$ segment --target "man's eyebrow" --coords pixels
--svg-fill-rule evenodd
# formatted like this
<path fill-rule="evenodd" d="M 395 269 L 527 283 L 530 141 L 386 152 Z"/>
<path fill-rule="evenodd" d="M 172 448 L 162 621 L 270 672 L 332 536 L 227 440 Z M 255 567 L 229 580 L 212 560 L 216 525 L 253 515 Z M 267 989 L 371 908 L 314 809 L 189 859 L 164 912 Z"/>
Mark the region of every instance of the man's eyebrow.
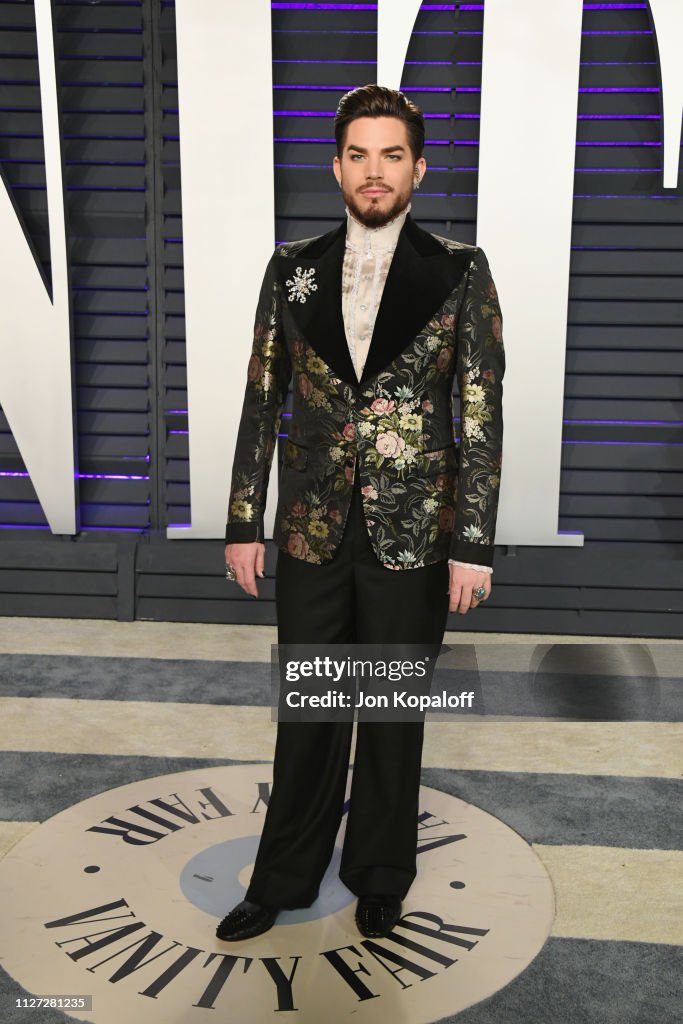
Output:
<path fill-rule="evenodd" d="M 393 145 L 395 146 L 384 147 L 381 151 L 382 153 L 386 153 L 398 150 L 404 151 L 405 147 L 402 145 Z M 351 144 L 346 147 L 350 150 L 355 150 L 361 153 L 367 153 L 367 149 L 356 145 Z"/>

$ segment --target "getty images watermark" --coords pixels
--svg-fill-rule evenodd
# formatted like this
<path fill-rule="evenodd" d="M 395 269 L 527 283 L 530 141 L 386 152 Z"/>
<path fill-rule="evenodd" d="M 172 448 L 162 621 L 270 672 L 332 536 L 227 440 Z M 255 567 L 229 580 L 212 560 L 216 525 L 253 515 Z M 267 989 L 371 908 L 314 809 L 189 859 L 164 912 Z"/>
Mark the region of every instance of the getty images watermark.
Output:
<path fill-rule="evenodd" d="M 625 643 L 564 643 L 551 640 L 531 643 L 461 642 L 456 639 L 437 647 L 413 644 L 361 645 L 281 645 L 273 648 L 271 662 L 271 697 L 274 717 L 292 721 L 353 719 L 462 721 L 475 718 L 512 725 L 516 723 L 654 721 L 680 722 L 682 671 L 679 645 Z"/>
<path fill-rule="evenodd" d="M 271 693 L 274 716 L 281 721 L 352 721 L 356 716 L 359 720 L 390 721 L 421 721 L 428 714 L 433 717 L 483 713 L 476 662 L 473 645 L 460 645 L 456 650 L 440 645 L 402 643 L 398 644 L 273 644 L 271 662 Z"/>

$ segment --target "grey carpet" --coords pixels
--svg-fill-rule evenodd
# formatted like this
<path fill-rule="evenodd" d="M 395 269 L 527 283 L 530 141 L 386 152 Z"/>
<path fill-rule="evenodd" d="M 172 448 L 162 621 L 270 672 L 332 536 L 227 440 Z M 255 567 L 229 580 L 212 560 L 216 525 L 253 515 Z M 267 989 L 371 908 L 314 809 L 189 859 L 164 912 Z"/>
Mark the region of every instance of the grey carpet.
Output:
<path fill-rule="evenodd" d="M 680 845 L 680 819 L 675 810 L 683 805 L 683 780 L 669 779 L 472 771 L 422 768 L 422 783 L 479 806 L 516 830 L 530 842 L 543 844 L 596 845 L 646 849 L 678 849 Z M 0 752 L 0 776 L 4 782 L 0 795 L 0 820 L 45 820 L 63 809 L 95 794 L 138 780 L 208 766 L 242 763 L 231 759 L 208 759 L 126 756 L 108 757 L 86 754 Z M 30 780 L 41 780 L 38 787 Z"/>

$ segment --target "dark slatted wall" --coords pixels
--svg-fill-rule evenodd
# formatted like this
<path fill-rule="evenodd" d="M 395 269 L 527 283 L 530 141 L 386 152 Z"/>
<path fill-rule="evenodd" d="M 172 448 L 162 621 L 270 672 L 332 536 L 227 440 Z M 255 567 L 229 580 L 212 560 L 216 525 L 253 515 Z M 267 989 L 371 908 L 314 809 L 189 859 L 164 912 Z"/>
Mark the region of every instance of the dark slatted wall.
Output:
<path fill-rule="evenodd" d="M 263 601 L 244 600 L 220 579 L 221 542 L 165 542 L 164 526 L 190 519 L 176 51 L 174 3 L 161 0 L 91 2 L 54 2 L 76 329 L 82 535 L 69 545 L 72 613 L 216 621 L 274 622 L 272 578 L 262 585 Z M 476 621 L 452 617 L 451 628 L 666 636 L 680 636 L 683 495 L 681 368 L 683 364 L 683 206 L 680 192 L 661 189 L 662 129 L 656 46 L 647 4 L 584 4 L 578 116 L 559 529 L 584 532 L 583 549 L 499 549 L 492 597 Z M 372 4 L 315 5 L 276 3 L 272 10 L 277 242 L 326 232 L 345 214 L 330 167 L 334 154 L 332 115 L 343 92 L 376 79 L 377 11 Z M 471 243 L 476 239 L 477 181 L 483 4 L 424 4 L 416 21 L 401 87 L 426 113 L 428 175 L 413 201 L 414 216 L 426 229 Z M 33 4 L 0 2 L 0 157 L 5 178 L 47 274 L 49 263 Z M 44 551 L 51 538 L 27 477 L 4 475 L 0 477 L 0 541 L 28 537 L 11 526 L 34 526 Z M 23 597 L 16 612 L 10 597 L 21 589 L 21 554 L 9 566 L 0 546 L 1 613 L 62 615 L 55 600 Z M 24 471 L 6 421 L 0 416 L 0 473 Z M 276 556 L 271 543 L 267 563 L 271 576 Z"/>

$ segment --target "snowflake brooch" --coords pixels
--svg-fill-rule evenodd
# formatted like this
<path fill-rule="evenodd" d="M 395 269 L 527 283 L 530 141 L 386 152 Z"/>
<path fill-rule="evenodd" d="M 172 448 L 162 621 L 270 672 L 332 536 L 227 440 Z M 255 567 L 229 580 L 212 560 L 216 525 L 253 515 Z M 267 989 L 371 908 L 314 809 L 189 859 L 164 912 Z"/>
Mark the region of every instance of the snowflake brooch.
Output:
<path fill-rule="evenodd" d="M 297 301 L 304 303 L 308 295 L 317 290 L 318 286 L 313 280 L 315 273 L 315 268 L 310 268 L 304 271 L 298 265 L 294 278 L 287 279 L 286 284 L 290 290 L 288 297 L 289 302 Z"/>

